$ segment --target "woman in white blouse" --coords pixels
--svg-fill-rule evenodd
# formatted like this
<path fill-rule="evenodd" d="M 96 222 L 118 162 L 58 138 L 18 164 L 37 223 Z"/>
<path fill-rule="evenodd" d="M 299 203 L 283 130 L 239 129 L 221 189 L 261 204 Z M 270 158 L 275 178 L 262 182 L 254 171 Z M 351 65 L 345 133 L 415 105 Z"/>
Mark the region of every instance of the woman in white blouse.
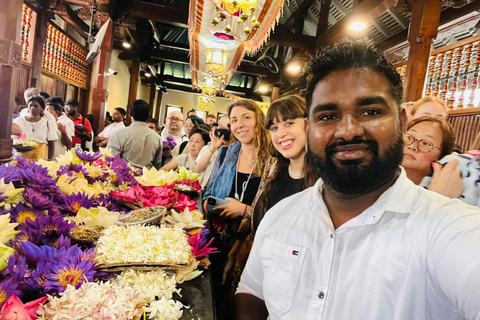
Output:
<path fill-rule="evenodd" d="M 56 131 L 58 128 L 50 128 L 47 120 L 44 116 L 45 104 L 43 98 L 39 96 L 32 96 L 28 101 L 28 114 L 17 118 L 15 122 L 21 129 L 24 134 L 29 138 L 36 141 L 39 145 L 36 151 L 38 158 L 46 158 L 47 154 L 47 145 L 48 147 L 48 159 L 53 159 L 54 153 L 54 143 L 58 138 Z"/>

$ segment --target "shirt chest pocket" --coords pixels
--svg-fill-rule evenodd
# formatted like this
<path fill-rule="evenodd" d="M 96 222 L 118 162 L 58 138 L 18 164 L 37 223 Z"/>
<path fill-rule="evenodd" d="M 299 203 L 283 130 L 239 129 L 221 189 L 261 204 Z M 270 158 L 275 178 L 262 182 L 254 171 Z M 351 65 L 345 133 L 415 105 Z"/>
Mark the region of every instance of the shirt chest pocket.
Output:
<path fill-rule="evenodd" d="M 270 313 L 281 315 L 285 313 L 291 309 L 306 253 L 306 249 L 302 247 L 288 244 L 266 238 L 261 249 L 262 265 L 264 271 L 263 288 L 263 292 L 266 303 Z"/>

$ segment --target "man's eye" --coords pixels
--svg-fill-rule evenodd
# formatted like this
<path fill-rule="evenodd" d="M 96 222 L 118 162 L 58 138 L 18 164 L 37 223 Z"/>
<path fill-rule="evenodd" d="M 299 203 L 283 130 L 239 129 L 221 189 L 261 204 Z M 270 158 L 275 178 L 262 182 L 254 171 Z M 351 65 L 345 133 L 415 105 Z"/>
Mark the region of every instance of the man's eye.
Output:
<path fill-rule="evenodd" d="M 381 113 L 377 110 L 371 109 L 367 110 L 366 110 L 361 113 L 362 116 L 375 116 Z"/>
<path fill-rule="evenodd" d="M 336 115 L 332 114 L 325 114 L 327 115 L 322 115 L 317 117 L 317 121 L 331 121 L 336 119 L 337 117 Z"/>

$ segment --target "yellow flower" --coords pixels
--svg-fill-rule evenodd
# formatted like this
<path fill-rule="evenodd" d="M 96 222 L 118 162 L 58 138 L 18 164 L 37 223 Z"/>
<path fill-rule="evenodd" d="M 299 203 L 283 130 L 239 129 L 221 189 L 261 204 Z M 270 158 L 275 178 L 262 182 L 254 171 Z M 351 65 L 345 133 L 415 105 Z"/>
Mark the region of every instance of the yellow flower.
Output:
<path fill-rule="evenodd" d="M 14 254 L 15 250 L 12 248 L 3 245 L 1 246 L 0 247 L 0 271 L 4 269 L 7 265 L 8 259 L 10 256 Z"/>
<path fill-rule="evenodd" d="M 68 151 L 64 154 L 57 157 L 56 160 L 56 162 L 60 165 L 58 166 L 68 165 L 71 163 L 78 164 L 76 165 L 82 164 L 82 160 L 81 160 L 76 156 L 75 151 L 73 148 L 72 149 Z"/>
<path fill-rule="evenodd" d="M 166 172 L 162 170 L 158 171 L 153 166 L 150 170 L 144 167 L 142 176 L 135 178 L 139 183 L 145 186 L 163 186 L 166 184 L 173 184 L 177 179 L 175 172 L 173 170 Z"/>
<path fill-rule="evenodd" d="M 176 173 L 177 179 L 177 180 L 175 181 L 180 182 L 184 180 L 188 180 L 192 182 L 195 182 L 200 176 L 201 175 L 190 170 L 188 170 L 184 167 L 180 166 L 178 170 L 178 173 Z"/>
<path fill-rule="evenodd" d="M 21 193 L 24 189 L 25 188 L 20 188 L 16 189 L 13 184 L 12 182 L 11 182 L 7 184 L 4 183 L 4 178 L 0 178 L 0 197 L 7 197 L 7 198 L 0 202 L 0 207 L 3 207 L 8 204 L 15 204 L 20 202 L 23 201 L 23 196 L 22 198 Z"/>
<path fill-rule="evenodd" d="M 10 223 L 10 214 L 3 214 L 5 215 L 0 215 L 0 247 L 2 245 L 1 244 L 5 244 L 13 238 L 15 234 L 19 233 L 19 231 L 15 231 L 14 229 L 18 226 L 18 223 Z"/>
<path fill-rule="evenodd" d="M 38 159 L 37 163 L 43 166 L 48 169 L 49 173 L 50 176 L 54 179 L 58 178 L 57 177 L 57 171 L 59 170 L 60 166 L 59 162 L 53 161 L 41 160 L 43 159 L 39 160 Z"/>
<path fill-rule="evenodd" d="M 78 211 L 77 215 L 73 220 L 78 224 L 83 223 L 88 226 L 95 226 L 100 225 L 106 227 L 113 226 L 120 215 L 118 212 L 111 212 L 107 209 L 103 207 L 98 207 L 96 208 L 92 208 L 87 210 L 86 208 L 82 208 Z"/>
<path fill-rule="evenodd" d="M 108 148 L 99 148 L 100 153 L 104 156 L 103 157 L 107 158 L 108 157 L 113 157 L 113 154 L 112 154 L 110 149 Z"/>

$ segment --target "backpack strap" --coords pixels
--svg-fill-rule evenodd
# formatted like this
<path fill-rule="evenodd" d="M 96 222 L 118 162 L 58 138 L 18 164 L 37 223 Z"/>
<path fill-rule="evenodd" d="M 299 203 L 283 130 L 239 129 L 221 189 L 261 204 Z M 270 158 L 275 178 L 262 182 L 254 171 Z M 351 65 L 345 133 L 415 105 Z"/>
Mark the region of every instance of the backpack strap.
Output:
<path fill-rule="evenodd" d="M 228 149 L 228 147 L 224 147 L 226 148 L 221 148 L 220 153 L 220 167 L 223 163 Z"/>

